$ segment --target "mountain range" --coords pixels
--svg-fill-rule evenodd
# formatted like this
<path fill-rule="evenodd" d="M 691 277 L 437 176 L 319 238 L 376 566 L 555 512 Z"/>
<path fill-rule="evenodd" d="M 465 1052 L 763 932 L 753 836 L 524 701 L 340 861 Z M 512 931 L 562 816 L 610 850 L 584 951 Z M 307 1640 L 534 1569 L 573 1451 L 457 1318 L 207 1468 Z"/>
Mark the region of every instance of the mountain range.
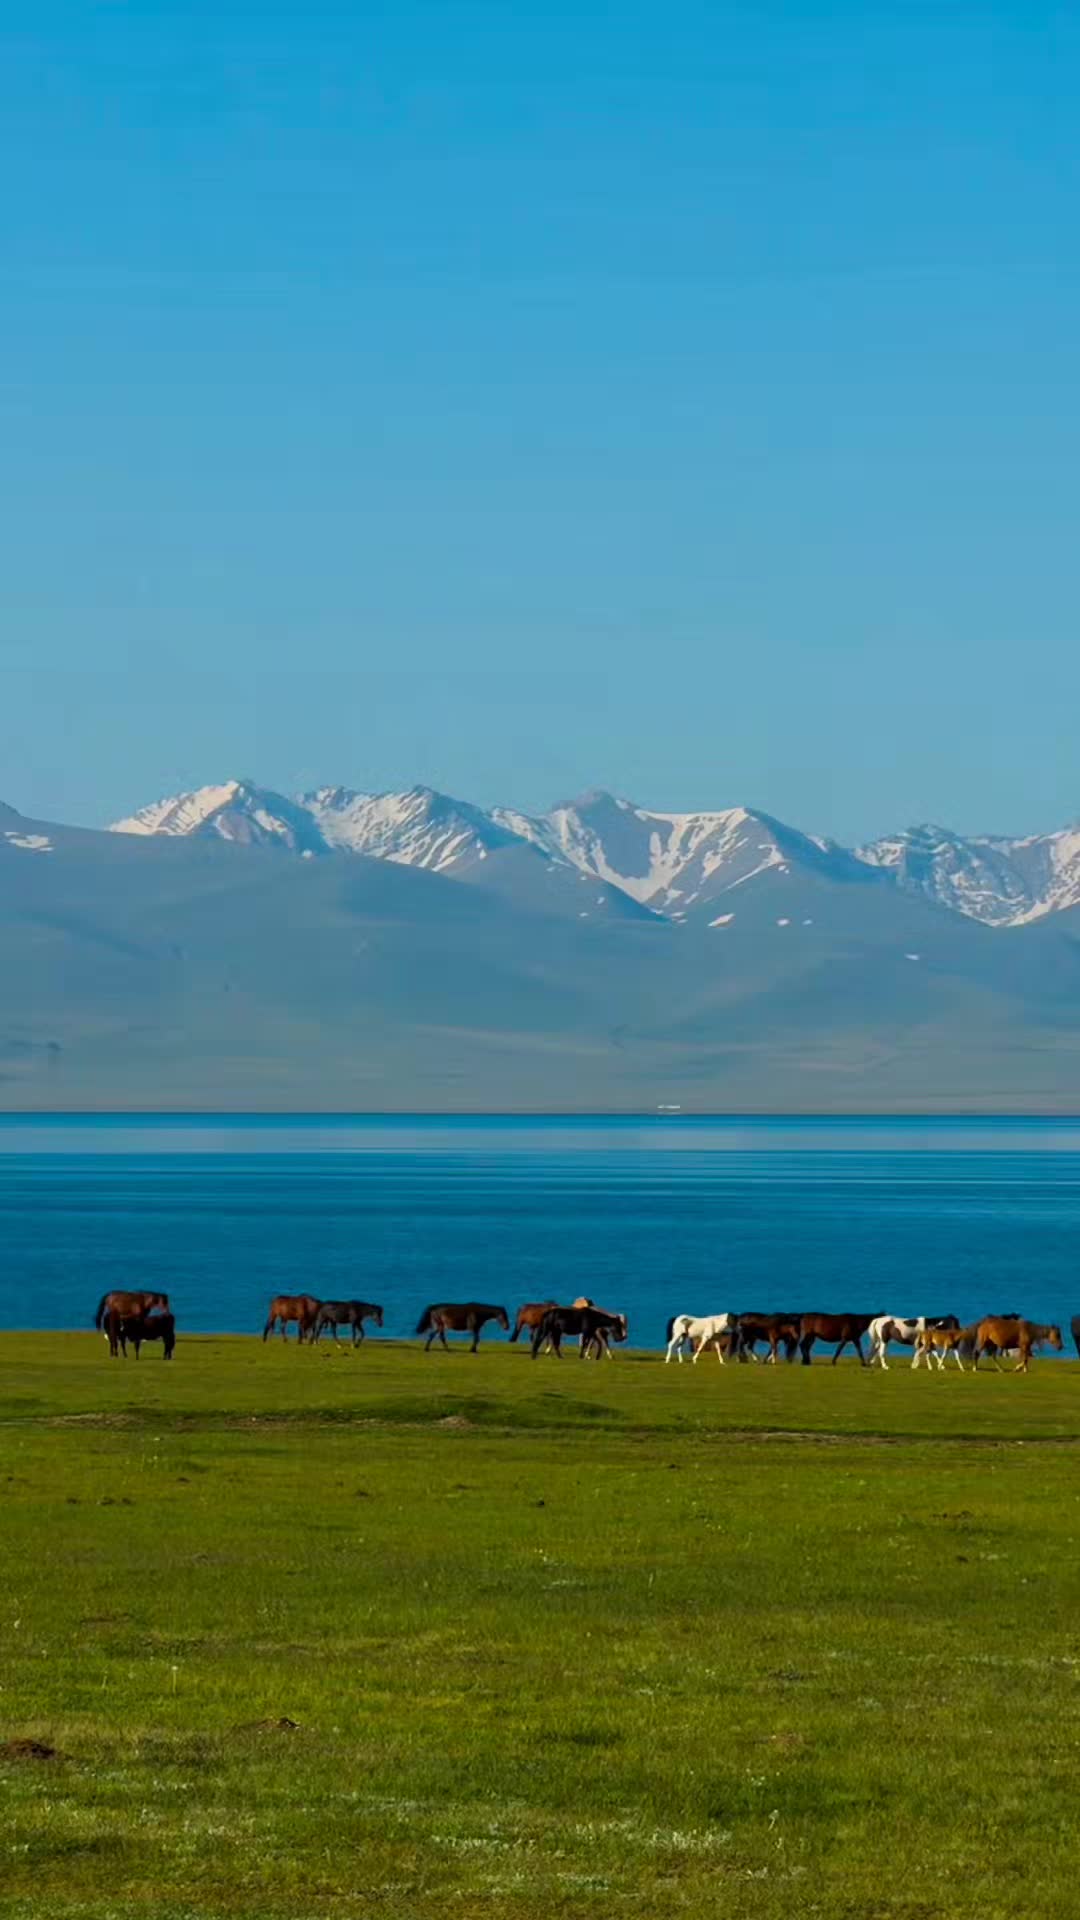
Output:
<path fill-rule="evenodd" d="M 540 816 L 500 807 L 488 810 L 423 787 L 373 794 L 338 786 L 321 788 L 289 798 L 245 780 L 233 780 L 153 803 L 113 825 L 111 831 L 143 835 L 210 836 L 302 854 L 353 852 L 460 877 L 498 848 L 531 847 L 553 863 L 567 866 L 676 921 L 706 917 L 712 904 L 766 870 L 786 876 L 804 871 L 847 883 L 867 881 L 869 870 L 898 888 L 991 926 L 1018 926 L 1080 903 L 1080 826 L 1027 837 L 964 836 L 927 824 L 851 849 L 790 827 L 764 812 L 739 807 L 713 812 L 661 813 L 596 790 Z"/>
<path fill-rule="evenodd" d="M 542 815 L 472 805 L 422 787 L 384 795 L 327 786 L 290 798 L 241 779 L 153 803 L 103 832 L 37 820 L 0 806 L 0 1101 L 9 1108 L 427 1110 L 931 1111 L 1075 1111 L 1080 1105 L 1080 829 L 1018 839 L 961 836 L 925 826 L 855 849 L 807 834 L 753 808 L 668 814 L 596 791 Z"/>

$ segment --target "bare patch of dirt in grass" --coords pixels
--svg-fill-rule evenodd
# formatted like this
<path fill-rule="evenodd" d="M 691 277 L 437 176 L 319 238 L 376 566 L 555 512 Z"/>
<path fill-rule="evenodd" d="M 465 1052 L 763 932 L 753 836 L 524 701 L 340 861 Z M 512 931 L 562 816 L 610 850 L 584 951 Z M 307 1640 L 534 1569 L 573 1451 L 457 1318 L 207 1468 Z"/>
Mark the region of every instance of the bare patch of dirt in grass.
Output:
<path fill-rule="evenodd" d="M 16 1761 L 50 1761 L 64 1758 L 59 1751 L 46 1743 L 35 1739 L 27 1738 L 14 1738 L 0 1744 L 0 1762 L 7 1760 Z"/>

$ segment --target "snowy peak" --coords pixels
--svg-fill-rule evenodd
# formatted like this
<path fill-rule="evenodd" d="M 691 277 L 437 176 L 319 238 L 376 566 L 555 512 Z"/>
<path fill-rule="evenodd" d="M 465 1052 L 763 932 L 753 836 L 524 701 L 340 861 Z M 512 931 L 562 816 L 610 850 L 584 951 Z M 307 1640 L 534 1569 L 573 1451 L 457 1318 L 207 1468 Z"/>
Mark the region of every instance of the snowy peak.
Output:
<path fill-rule="evenodd" d="M 215 837 L 246 845 L 274 846 L 293 853 L 313 854 L 328 851 L 312 815 L 282 795 L 244 780 L 230 780 L 219 786 L 209 786 L 152 803 L 131 816 L 113 824 L 110 831 L 140 835 L 197 836 Z"/>
<path fill-rule="evenodd" d="M 484 811 L 420 785 L 402 793 L 368 794 L 345 788 L 323 788 L 298 796 L 298 804 L 309 812 L 327 844 L 335 849 L 368 855 L 444 873 L 485 859 L 490 851 L 519 838 Z"/>
<path fill-rule="evenodd" d="M 836 878 L 867 877 L 852 855 L 831 843 L 813 840 L 767 815 L 740 807 L 715 812 L 669 813 L 646 809 L 596 790 L 537 819 L 505 811 L 497 816 L 509 827 L 583 871 L 617 887 L 653 909 L 680 919 L 701 912 L 717 897 L 771 870 L 785 878 L 795 866 Z"/>
<path fill-rule="evenodd" d="M 1054 833 L 1018 838 L 995 836 L 962 836 L 928 823 L 858 849 L 858 857 L 866 863 L 890 869 L 903 890 L 919 893 L 943 906 L 993 926 L 1016 926 L 1080 903 L 1080 827 L 1073 826 Z"/>

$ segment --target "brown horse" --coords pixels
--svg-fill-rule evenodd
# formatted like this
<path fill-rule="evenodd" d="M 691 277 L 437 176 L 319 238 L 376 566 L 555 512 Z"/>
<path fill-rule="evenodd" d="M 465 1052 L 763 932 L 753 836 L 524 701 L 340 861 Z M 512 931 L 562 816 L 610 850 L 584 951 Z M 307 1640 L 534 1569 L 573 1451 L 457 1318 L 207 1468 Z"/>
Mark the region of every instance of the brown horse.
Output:
<path fill-rule="evenodd" d="M 845 1313 L 836 1315 L 815 1313 L 802 1315 L 799 1324 L 799 1348 L 804 1366 L 811 1364 L 811 1350 L 816 1340 L 820 1339 L 830 1343 L 837 1342 L 831 1363 L 835 1365 L 844 1346 L 850 1343 L 856 1350 L 864 1368 L 867 1364 L 861 1340 L 876 1316 Z"/>
<path fill-rule="evenodd" d="M 323 1303 L 313 1296 L 302 1295 L 298 1296 L 275 1296 L 271 1302 L 262 1337 L 264 1344 L 277 1325 L 284 1341 L 288 1322 L 297 1323 L 298 1342 L 302 1344 L 312 1332 L 316 1318 Z"/>
<path fill-rule="evenodd" d="M 156 1312 L 149 1314 L 127 1314 L 113 1308 L 105 1317 L 105 1330 L 111 1357 L 116 1357 L 119 1351 L 126 1359 L 128 1342 L 135 1347 L 135 1358 L 139 1359 L 141 1344 L 145 1341 L 161 1340 L 163 1344 L 163 1359 L 170 1360 L 176 1344 L 174 1316 L 169 1312 Z"/>
<path fill-rule="evenodd" d="M 767 1340 L 769 1347 L 769 1361 L 776 1364 L 780 1345 L 784 1347 L 787 1360 L 792 1361 L 799 1342 L 801 1314 L 768 1313 L 739 1313 L 735 1318 L 731 1348 L 739 1360 L 759 1358 L 754 1350 L 758 1340 Z"/>
<path fill-rule="evenodd" d="M 522 1332 L 527 1330 L 530 1334 L 537 1327 L 547 1311 L 558 1304 L 553 1299 L 540 1302 L 527 1303 L 518 1309 L 513 1330 L 510 1335 L 511 1343 L 516 1342 Z"/>
<path fill-rule="evenodd" d="M 1002 1371 L 999 1354 L 1014 1349 L 1018 1356 L 1014 1371 L 1027 1372 L 1032 1351 L 1036 1346 L 1044 1343 L 1061 1352 L 1063 1345 L 1060 1328 L 1052 1324 L 1037 1324 L 1021 1318 L 1008 1319 L 991 1317 L 981 1321 L 976 1329 L 972 1367 L 977 1371 L 979 1359 L 983 1354 L 989 1354 L 998 1370 Z"/>
<path fill-rule="evenodd" d="M 381 1305 L 354 1300 L 324 1302 L 320 1307 L 315 1320 L 312 1338 L 317 1343 L 323 1331 L 329 1328 L 336 1344 L 338 1340 L 337 1327 L 344 1325 L 350 1326 L 352 1331 L 352 1343 L 354 1347 L 363 1342 L 366 1336 L 363 1325 L 363 1320 L 370 1317 L 379 1328 L 383 1327 L 383 1310 Z"/>
<path fill-rule="evenodd" d="M 169 1296 L 163 1292 L 145 1291 L 110 1291 L 103 1295 L 97 1307 L 94 1323 L 96 1329 L 103 1330 L 106 1316 L 114 1310 L 122 1315 L 142 1315 L 157 1309 L 167 1313 L 169 1309 Z"/>
<path fill-rule="evenodd" d="M 487 1322 L 495 1320 L 503 1330 L 509 1332 L 510 1326 L 508 1315 L 502 1306 L 473 1302 L 461 1303 L 439 1303 L 428 1306 L 422 1314 L 415 1330 L 417 1335 L 428 1334 L 424 1350 L 429 1351 L 433 1341 L 438 1337 L 443 1347 L 447 1348 L 446 1331 L 466 1332 L 472 1335 L 470 1352 L 475 1353 L 478 1347 L 480 1332 Z"/>

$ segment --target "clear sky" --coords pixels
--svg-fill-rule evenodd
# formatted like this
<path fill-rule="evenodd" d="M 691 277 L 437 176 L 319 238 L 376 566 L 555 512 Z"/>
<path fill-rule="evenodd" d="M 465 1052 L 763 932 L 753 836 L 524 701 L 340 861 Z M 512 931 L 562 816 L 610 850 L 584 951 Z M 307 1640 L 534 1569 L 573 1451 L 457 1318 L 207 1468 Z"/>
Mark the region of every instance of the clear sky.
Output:
<path fill-rule="evenodd" d="M 596 784 L 671 808 L 750 803 L 845 839 L 932 817 L 966 829 L 1033 830 L 1078 816 L 1080 393 L 1080 13 L 1034 0 L 893 5 L 489 0 L 140 0 L 138 5 L 13 0 L 0 14 L 0 125 L 4 159 L 0 262 L 0 796 L 31 813 L 95 823 L 176 788 L 243 773 L 287 790 L 322 780 L 377 787 L 424 781 L 475 799 L 538 807 Z"/>

